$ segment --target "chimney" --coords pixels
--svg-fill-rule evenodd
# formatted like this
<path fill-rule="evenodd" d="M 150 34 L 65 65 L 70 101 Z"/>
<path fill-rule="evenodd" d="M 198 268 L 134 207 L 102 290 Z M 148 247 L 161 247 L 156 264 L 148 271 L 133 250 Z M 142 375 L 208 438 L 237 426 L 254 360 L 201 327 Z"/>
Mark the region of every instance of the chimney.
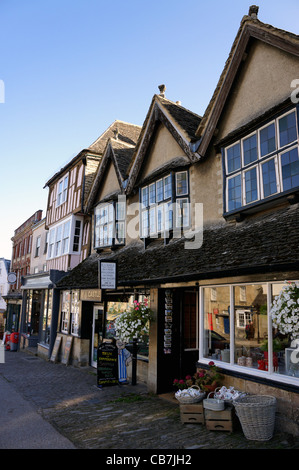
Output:
<path fill-rule="evenodd" d="M 119 132 L 117 127 L 114 131 L 114 139 L 117 140 L 118 140 L 118 138 Z"/>
<path fill-rule="evenodd" d="M 163 84 L 159 86 L 158 87 L 160 91 L 160 96 L 164 98 L 165 96 L 166 86 Z"/>
<path fill-rule="evenodd" d="M 252 18 L 255 19 L 257 19 L 258 11 L 259 11 L 259 7 L 255 5 L 251 5 L 253 6 L 250 6 L 248 15 Z"/>

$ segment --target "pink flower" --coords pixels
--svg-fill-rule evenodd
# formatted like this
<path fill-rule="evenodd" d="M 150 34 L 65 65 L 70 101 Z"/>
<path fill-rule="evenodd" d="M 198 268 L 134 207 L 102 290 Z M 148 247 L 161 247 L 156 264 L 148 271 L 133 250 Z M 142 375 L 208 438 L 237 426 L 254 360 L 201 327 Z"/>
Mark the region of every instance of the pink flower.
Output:
<path fill-rule="evenodd" d="M 179 382 L 179 384 L 184 384 L 184 380 L 180 379 Z"/>
<path fill-rule="evenodd" d="M 189 380 L 193 378 L 189 375 L 187 375 L 186 378 L 186 380 Z"/>
<path fill-rule="evenodd" d="M 205 375 L 205 373 L 203 372 L 199 372 L 199 374 L 198 374 L 200 378 L 204 377 Z"/>
<path fill-rule="evenodd" d="M 174 379 L 174 382 L 172 382 L 176 384 L 179 383 L 178 379 Z"/>
<path fill-rule="evenodd" d="M 214 366 L 214 362 L 212 361 L 210 361 L 208 365 L 210 366 Z"/>

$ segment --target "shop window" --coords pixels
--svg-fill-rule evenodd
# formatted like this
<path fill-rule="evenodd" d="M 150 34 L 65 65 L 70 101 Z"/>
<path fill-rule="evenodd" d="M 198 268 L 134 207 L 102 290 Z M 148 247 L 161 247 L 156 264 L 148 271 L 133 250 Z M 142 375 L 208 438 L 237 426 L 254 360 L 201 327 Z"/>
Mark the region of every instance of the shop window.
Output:
<path fill-rule="evenodd" d="M 70 309 L 71 319 L 71 334 L 75 336 L 78 336 L 79 332 L 80 316 L 80 309 L 79 294 L 79 290 L 76 290 L 71 292 L 71 305 Z"/>
<path fill-rule="evenodd" d="M 204 318 L 203 355 L 207 358 L 218 359 L 229 363 L 229 353 L 230 337 L 229 318 L 230 296 L 230 290 L 228 286 L 221 287 L 209 287 L 204 289 Z"/>
<path fill-rule="evenodd" d="M 293 360 L 294 352 L 298 346 L 294 345 L 290 334 L 281 334 L 273 325 L 268 313 L 271 309 L 274 299 L 281 291 L 285 283 L 273 282 L 275 283 L 259 283 L 251 284 L 203 287 L 200 292 L 204 299 L 200 304 L 204 306 L 200 311 L 200 324 L 204 327 L 200 347 L 200 359 L 208 361 L 212 359 L 221 362 L 224 368 L 232 368 L 256 375 L 269 375 L 273 378 L 284 380 L 283 377 L 288 376 L 288 381 L 299 378 L 299 359 Z M 213 290 L 217 292 L 217 296 L 212 294 Z"/>
<path fill-rule="evenodd" d="M 299 188 L 299 164 L 298 141 L 298 126 L 296 110 L 292 110 L 279 117 L 264 126 L 259 128 L 249 136 L 238 141 L 224 149 L 225 169 L 224 179 L 226 188 L 225 197 L 225 212 L 235 211 L 269 197 Z"/>
<path fill-rule="evenodd" d="M 156 238 L 163 235 L 167 237 L 174 228 L 186 228 L 190 226 L 189 187 L 188 171 L 179 171 L 181 172 L 171 173 L 140 189 L 140 222 L 141 228 L 140 233 L 140 237 L 144 239 L 149 238 Z"/>
<path fill-rule="evenodd" d="M 61 314 L 61 332 L 65 333 L 69 333 L 70 311 L 70 303 L 71 295 L 70 291 L 63 291 L 62 293 Z"/>
<path fill-rule="evenodd" d="M 42 320 L 42 328 L 41 339 L 41 343 L 44 343 L 45 345 L 49 345 L 50 341 L 50 331 L 52 315 L 52 307 L 53 295 L 52 290 L 45 290 L 44 300 L 44 304 Z"/>

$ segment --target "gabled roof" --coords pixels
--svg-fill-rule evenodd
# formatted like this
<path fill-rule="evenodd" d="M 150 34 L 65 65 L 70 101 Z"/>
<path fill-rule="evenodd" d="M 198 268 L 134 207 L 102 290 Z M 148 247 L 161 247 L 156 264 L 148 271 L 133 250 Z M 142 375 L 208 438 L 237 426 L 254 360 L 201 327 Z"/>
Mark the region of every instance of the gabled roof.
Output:
<path fill-rule="evenodd" d="M 241 64 L 249 42 L 253 38 L 273 46 L 298 57 L 299 55 L 299 36 L 289 32 L 282 30 L 261 22 L 257 18 L 258 7 L 252 6 L 249 10 L 249 14 L 243 17 L 240 26 L 224 68 L 218 82 L 217 86 L 196 132 L 196 136 L 199 141 L 197 152 L 200 156 L 205 156 L 206 152 L 217 127 L 218 122 L 237 73 Z"/>
<path fill-rule="evenodd" d="M 121 192 L 124 182 L 127 177 L 127 171 L 131 161 L 134 152 L 135 146 L 128 144 L 117 139 L 109 138 L 102 159 L 95 176 L 87 200 L 85 210 L 90 211 L 97 193 L 105 175 L 106 170 L 110 161 L 114 166 Z"/>
<path fill-rule="evenodd" d="M 126 191 L 129 193 L 135 185 L 148 149 L 158 124 L 161 123 L 167 128 L 179 145 L 192 164 L 197 159 L 191 148 L 191 144 L 195 141 L 195 133 L 201 120 L 200 116 L 181 106 L 179 102 L 173 102 L 165 98 L 163 93 L 160 95 L 154 95 L 142 128 L 129 171 L 128 183 Z"/>
<path fill-rule="evenodd" d="M 105 150 L 107 143 L 109 139 L 114 137 L 115 133 L 118 133 L 118 139 L 130 145 L 136 145 L 141 129 L 141 127 L 137 125 L 129 123 L 124 122 L 119 120 L 115 120 L 90 146 L 82 150 L 63 167 L 52 177 L 46 182 L 45 187 L 50 185 L 54 181 L 58 178 L 60 178 L 63 173 L 75 163 L 86 156 L 86 155 L 91 154 L 95 158 L 101 158 Z"/>

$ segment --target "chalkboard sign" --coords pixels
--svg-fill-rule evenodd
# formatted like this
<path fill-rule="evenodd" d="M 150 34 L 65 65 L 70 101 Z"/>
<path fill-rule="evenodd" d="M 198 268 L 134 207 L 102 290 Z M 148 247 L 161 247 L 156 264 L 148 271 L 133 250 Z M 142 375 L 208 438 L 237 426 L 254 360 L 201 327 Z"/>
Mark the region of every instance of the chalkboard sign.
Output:
<path fill-rule="evenodd" d="M 56 338 L 55 343 L 53 348 L 51 356 L 50 361 L 55 362 L 57 361 L 57 358 L 61 343 L 61 341 L 62 339 L 61 336 L 57 337 Z"/>
<path fill-rule="evenodd" d="M 113 343 L 105 342 L 100 345 L 98 349 L 97 366 L 97 383 L 98 387 L 109 385 L 114 385 L 119 383 L 118 376 L 118 349 Z"/>
<path fill-rule="evenodd" d="M 63 356 L 61 362 L 64 364 L 68 365 L 69 361 L 71 348 L 72 346 L 73 338 L 72 336 L 68 336 L 66 340 L 66 342 Z"/>

